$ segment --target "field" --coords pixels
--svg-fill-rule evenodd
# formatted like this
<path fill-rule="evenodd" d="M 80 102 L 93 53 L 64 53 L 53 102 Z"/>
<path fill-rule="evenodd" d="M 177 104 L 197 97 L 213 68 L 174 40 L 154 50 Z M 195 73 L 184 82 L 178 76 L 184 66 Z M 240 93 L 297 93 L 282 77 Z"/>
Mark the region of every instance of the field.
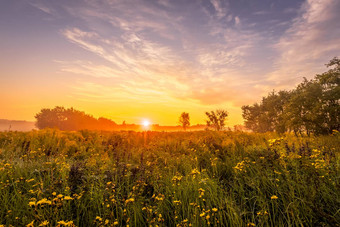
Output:
<path fill-rule="evenodd" d="M 65 132 L 49 129 L 27 132 L 0 132 L 0 226 L 245 226 L 340 226 L 340 133 L 335 131 L 332 135 L 319 137 L 296 137 L 290 134 L 278 135 L 273 133 L 261 134 L 237 132 L 217 132 L 209 131 L 187 132 L 95 132 L 91 131 Z"/>

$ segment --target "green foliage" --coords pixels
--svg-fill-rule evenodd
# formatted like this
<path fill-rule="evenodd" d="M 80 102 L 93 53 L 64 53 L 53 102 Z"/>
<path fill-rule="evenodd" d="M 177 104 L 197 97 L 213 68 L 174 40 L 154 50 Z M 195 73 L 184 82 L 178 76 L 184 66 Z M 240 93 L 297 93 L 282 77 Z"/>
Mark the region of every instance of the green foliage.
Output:
<path fill-rule="evenodd" d="M 101 132 L 85 131 L 71 132 L 48 129 L 38 131 L 26 132 L 0 132 L 0 225 L 25 226 L 31 222 L 35 227 L 48 222 L 48 226 L 178 226 L 308 226 L 340 226 L 339 210 L 340 204 L 339 195 L 340 133 L 335 131 L 331 136 L 312 137 L 296 137 L 290 134 L 285 134 L 281 137 L 274 133 L 261 134 L 237 132 L 219 132 L 211 131 L 166 133 L 162 132 Z"/>
<path fill-rule="evenodd" d="M 243 106 L 242 109 L 246 127 L 256 132 L 261 132 L 274 131 L 281 133 L 289 131 L 293 131 L 297 134 L 330 134 L 335 130 L 340 130 L 340 59 L 334 57 L 327 66 L 332 68 L 320 75 L 316 75 L 314 79 L 310 80 L 305 79 L 293 91 L 281 91 L 277 93 L 273 92 L 262 99 L 261 103 L 257 103 L 251 106 Z"/>

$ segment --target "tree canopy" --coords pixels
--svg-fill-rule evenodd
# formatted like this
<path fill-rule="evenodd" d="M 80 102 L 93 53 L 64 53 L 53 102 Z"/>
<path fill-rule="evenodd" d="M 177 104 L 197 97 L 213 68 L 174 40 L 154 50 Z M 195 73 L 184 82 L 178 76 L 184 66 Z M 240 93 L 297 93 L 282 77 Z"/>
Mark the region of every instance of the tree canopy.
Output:
<path fill-rule="evenodd" d="M 180 115 L 179 120 L 179 122 L 183 128 L 185 131 L 186 129 L 186 128 L 190 126 L 190 118 L 189 113 L 184 112 Z"/>
<path fill-rule="evenodd" d="M 340 59 L 334 57 L 326 66 L 331 68 L 328 71 L 316 76 L 310 80 L 305 79 L 296 88 L 290 91 L 270 92 L 267 97 L 263 97 L 261 102 L 250 105 L 242 106 L 243 116 L 245 120 L 245 126 L 253 131 L 258 132 L 275 131 L 281 133 L 288 131 L 293 131 L 300 134 L 305 133 L 309 135 L 310 133 L 319 134 L 328 134 L 335 130 L 340 130 L 340 124 L 339 120 L 340 112 Z"/>
<path fill-rule="evenodd" d="M 215 128 L 216 131 L 219 131 L 223 129 L 225 125 L 226 118 L 228 117 L 228 113 L 227 110 L 217 109 L 219 110 L 214 111 L 206 112 L 206 114 L 208 118 L 207 122 L 207 126 L 211 126 L 211 127 Z"/>
<path fill-rule="evenodd" d="M 80 130 L 84 129 L 97 130 L 111 130 L 117 124 L 113 121 L 105 118 L 99 118 L 97 119 L 90 115 L 86 114 L 84 112 L 76 110 L 72 108 L 67 109 L 60 106 L 58 106 L 52 109 L 45 108 L 35 115 L 37 128 L 41 129 L 46 128 L 58 128 L 61 130 Z"/>

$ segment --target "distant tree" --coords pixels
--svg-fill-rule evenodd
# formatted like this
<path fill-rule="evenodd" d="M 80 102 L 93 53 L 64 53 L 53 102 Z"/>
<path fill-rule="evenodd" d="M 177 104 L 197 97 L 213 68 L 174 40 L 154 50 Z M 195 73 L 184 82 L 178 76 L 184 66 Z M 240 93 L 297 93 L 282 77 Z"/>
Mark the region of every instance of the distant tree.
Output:
<path fill-rule="evenodd" d="M 46 128 L 58 128 L 61 130 L 80 130 L 84 129 L 95 130 L 112 130 L 117 124 L 111 120 L 105 118 L 101 118 L 97 119 L 90 115 L 86 114 L 84 112 L 76 110 L 72 108 L 66 109 L 63 107 L 57 106 L 56 108 L 50 109 L 45 108 L 35 115 L 37 128 L 41 129 Z"/>
<path fill-rule="evenodd" d="M 219 110 L 207 112 L 204 114 L 206 114 L 208 118 L 207 122 L 207 126 L 211 126 L 211 127 L 215 128 L 216 131 L 219 131 L 223 129 L 225 125 L 226 118 L 228 117 L 228 113 L 227 110 L 217 109 Z"/>
<path fill-rule="evenodd" d="M 186 128 L 190 126 L 190 120 L 189 113 L 184 112 L 180 115 L 179 120 L 179 122 L 183 128 L 185 131 L 186 129 Z"/>
<path fill-rule="evenodd" d="M 47 128 L 47 127 L 51 128 L 55 128 L 56 127 L 60 129 L 61 128 L 64 121 L 67 120 L 66 116 L 64 115 L 65 111 L 65 108 L 63 107 L 58 106 L 53 109 L 49 109 L 45 108 L 35 115 L 36 120 L 36 127 L 40 129 Z"/>

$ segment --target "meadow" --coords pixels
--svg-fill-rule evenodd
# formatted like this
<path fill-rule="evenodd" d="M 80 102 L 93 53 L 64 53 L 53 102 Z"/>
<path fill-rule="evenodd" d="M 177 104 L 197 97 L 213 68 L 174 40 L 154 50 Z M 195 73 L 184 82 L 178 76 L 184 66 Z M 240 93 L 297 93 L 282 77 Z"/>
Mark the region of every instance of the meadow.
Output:
<path fill-rule="evenodd" d="M 69 132 L 50 129 L 28 132 L 0 132 L 0 226 L 340 226 L 340 133 L 336 131 L 330 136 L 296 136 L 289 134 L 202 131 L 192 132 L 108 132 L 85 131 Z"/>

